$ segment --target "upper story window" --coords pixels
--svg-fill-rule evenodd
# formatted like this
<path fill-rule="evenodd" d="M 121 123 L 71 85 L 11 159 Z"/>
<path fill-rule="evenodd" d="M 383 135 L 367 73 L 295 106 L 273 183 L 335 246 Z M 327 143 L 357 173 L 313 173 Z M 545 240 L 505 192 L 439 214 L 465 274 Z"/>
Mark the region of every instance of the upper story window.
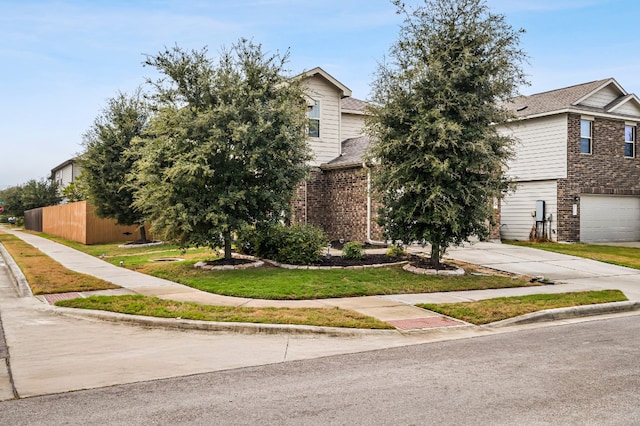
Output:
<path fill-rule="evenodd" d="M 308 136 L 311 137 L 316 137 L 316 138 L 320 137 L 320 102 L 316 100 L 314 104 L 310 108 L 308 112 Z"/>
<path fill-rule="evenodd" d="M 625 154 L 624 152 L 625 157 L 631 158 L 635 157 L 635 148 L 636 130 L 636 126 L 629 125 L 625 125 Z"/>
<path fill-rule="evenodd" d="M 593 125 L 593 121 L 587 120 L 582 119 L 580 123 L 581 134 L 580 141 L 580 153 L 592 154 Z"/>

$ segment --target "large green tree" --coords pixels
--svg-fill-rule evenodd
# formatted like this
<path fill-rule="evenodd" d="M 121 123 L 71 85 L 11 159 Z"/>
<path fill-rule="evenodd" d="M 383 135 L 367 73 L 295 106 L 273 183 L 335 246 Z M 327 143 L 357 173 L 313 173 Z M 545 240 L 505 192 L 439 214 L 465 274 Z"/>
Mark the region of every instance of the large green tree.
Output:
<path fill-rule="evenodd" d="M 501 197 L 510 186 L 504 172 L 505 161 L 511 156 L 512 139 L 498 133 L 495 126 L 508 120 L 511 116 L 500 103 L 517 94 L 519 86 L 527 83 L 520 64 L 527 58 L 519 46 L 520 31 L 514 30 L 506 21 L 504 16 L 491 13 L 484 0 L 433 0 L 409 10 L 401 1 L 395 0 L 397 11 L 406 17 L 388 60 L 380 65 L 373 87 L 372 115 L 367 124 L 369 132 L 376 138 L 370 153 L 377 164 L 374 183 L 383 205 L 380 217 L 390 239 L 432 243 L 431 260 L 437 268 L 448 245 L 464 243 L 471 235 L 486 236 L 491 215 L 491 202 L 494 197 Z"/>
<path fill-rule="evenodd" d="M 14 216 L 24 216 L 24 212 L 27 210 L 59 204 L 62 200 L 59 190 L 59 186 L 57 182 L 52 180 L 42 178 L 38 180 L 32 179 L 21 185 L 10 187 L 0 191 L 0 198 L 4 203 L 3 207 L 5 215 Z"/>
<path fill-rule="evenodd" d="M 149 110 L 139 90 L 132 95 L 121 93 L 109 100 L 106 106 L 83 137 L 84 152 L 78 160 L 83 170 L 81 182 L 87 198 L 95 207 L 98 216 L 115 219 L 119 225 L 139 225 L 141 241 L 147 241 L 144 225 L 144 217 L 141 211 L 133 206 L 133 189 L 128 183 L 126 177 L 131 170 L 136 159 L 134 151 L 130 150 L 133 139 L 141 135 L 147 124 L 149 116 Z"/>
<path fill-rule="evenodd" d="M 288 55 L 265 55 L 260 46 L 242 39 L 229 49 L 223 50 L 217 63 L 207 56 L 207 50 L 185 51 L 177 46 L 147 58 L 146 64 L 155 67 L 164 77 L 154 83 L 156 113 L 137 149 L 139 159 L 131 178 L 137 188 L 135 206 L 144 211 L 152 225 L 153 234 L 187 247 L 193 245 L 225 248 L 225 258 L 231 258 L 232 234 L 245 225 L 279 220 L 290 207 L 290 202 L 297 185 L 305 176 L 309 152 L 305 141 L 306 107 L 302 86 L 298 80 L 285 79 L 284 74 Z"/>

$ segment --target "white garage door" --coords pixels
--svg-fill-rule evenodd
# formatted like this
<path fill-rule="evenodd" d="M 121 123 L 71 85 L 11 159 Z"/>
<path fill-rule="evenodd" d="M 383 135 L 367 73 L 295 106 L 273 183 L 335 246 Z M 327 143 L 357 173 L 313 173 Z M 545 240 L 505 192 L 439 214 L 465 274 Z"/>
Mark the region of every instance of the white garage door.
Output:
<path fill-rule="evenodd" d="M 580 241 L 585 242 L 607 242 L 640 241 L 640 197 L 622 196 L 584 195 L 580 196 Z"/>

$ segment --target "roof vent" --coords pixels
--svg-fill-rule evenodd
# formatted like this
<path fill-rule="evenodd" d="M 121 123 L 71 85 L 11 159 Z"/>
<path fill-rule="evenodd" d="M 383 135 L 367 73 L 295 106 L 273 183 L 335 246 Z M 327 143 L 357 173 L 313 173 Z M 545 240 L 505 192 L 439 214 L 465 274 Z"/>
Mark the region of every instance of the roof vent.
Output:
<path fill-rule="evenodd" d="M 524 106 L 520 107 L 515 110 L 518 112 L 519 112 L 523 111 L 529 107 L 526 105 Z"/>

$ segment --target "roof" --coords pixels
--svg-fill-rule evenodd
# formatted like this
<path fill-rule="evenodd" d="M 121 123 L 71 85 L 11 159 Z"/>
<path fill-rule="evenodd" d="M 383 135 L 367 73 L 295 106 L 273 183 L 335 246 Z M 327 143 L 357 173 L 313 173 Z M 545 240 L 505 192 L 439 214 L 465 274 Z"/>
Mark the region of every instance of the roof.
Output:
<path fill-rule="evenodd" d="M 325 169 L 330 168 L 344 168 L 362 165 L 365 159 L 365 156 L 369 148 L 371 140 L 368 136 L 361 136 L 353 138 L 347 139 L 342 142 L 342 152 L 340 156 L 320 166 Z"/>
<path fill-rule="evenodd" d="M 630 101 L 635 102 L 640 110 L 640 103 L 636 95 L 627 93 L 613 78 L 609 78 L 585 83 L 527 96 L 519 96 L 507 102 L 505 106 L 521 118 L 530 118 L 570 111 L 574 112 L 616 114 L 615 109 Z M 586 102 L 589 98 L 606 88 L 619 96 L 607 105 L 600 106 L 594 106 L 592 102 Z"/>
<path fill-rule="evenodd" d="M 368 103 L 364 101 L 351 97 L 346 97 L 341 99 L 341 109 L 343 113 L 365 114 Z"/>

